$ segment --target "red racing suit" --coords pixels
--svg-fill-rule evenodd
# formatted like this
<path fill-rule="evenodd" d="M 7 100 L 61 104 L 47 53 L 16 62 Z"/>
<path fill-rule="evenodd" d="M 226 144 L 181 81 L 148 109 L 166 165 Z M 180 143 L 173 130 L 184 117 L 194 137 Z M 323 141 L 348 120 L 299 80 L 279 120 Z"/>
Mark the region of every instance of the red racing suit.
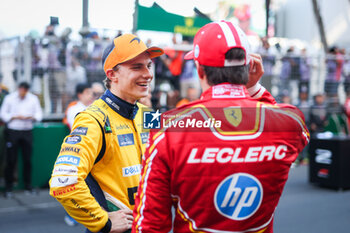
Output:
<path fill-rule="evenodd" d="M 173 227 L 173 232 L 259 232 L 272 233 L 274 213 L 288 176 L 290 167 L 309 140 L 309 133 L 304 122 L 304 116 L 295 106 L 277 104 L 269 92 L 259 84 L 251 88 L 248 92 L 245 86 L 225 83 L 212 87 L 203 93 L 199 100 L 162 114 L 162 129 L 155 131 L 151 131 L 148 148 L 144 157 L 142 175 L 135 204 L 133 232 L 169 232 L 172 227 L 172 205 L 176 209 Z"/>

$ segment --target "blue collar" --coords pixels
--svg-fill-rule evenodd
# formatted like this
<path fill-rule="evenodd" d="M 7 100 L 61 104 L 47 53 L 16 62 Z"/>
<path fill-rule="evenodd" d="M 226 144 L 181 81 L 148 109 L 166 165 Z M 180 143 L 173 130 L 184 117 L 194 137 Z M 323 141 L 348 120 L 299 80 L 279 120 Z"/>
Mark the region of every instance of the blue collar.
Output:
<path fill-rule="evenodd" d="M 102 100 L 111 108 L 116 112 L 125 118 L 132 120 L 134 119 L 136 115 L 138 110 L 138 106 L 133 104 L 131 104 L 112 94 L 110 90 L 106 90 L 104 94 L 101 97 Z"/>

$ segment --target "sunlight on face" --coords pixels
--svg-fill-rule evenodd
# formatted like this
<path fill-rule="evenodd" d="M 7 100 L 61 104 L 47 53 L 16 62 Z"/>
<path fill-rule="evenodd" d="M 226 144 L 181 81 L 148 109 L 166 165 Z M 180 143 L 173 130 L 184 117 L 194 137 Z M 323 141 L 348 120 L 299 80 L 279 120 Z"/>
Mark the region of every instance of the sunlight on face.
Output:
<path fill-rule="evenodd" d="M 153 75 L 151 71 L 151 66 L 152 62 L 147 52 L 141 54 L 135 58 L 119 65 L 117 71 L 115 71 L 115 76 L 117 77 L 117 81 L 113 84 L 112 88 L 112 92 L 114 91 L 117 96 L 130 103 L 135 104 L 135 102 L 141 98 L 146 97 L 148 94 Z"/>

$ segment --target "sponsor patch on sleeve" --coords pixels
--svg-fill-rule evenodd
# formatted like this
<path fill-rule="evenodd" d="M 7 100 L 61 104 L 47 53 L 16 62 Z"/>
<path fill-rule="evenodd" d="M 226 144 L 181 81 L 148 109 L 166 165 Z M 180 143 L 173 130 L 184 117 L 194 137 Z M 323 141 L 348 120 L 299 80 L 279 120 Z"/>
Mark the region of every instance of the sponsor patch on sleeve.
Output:
<path fill-rule="evenodd" d="M 78 127 L 74 129 L 70 134 L 71 135 L 86 135 L 88 130 L 88 128 L 86 127 Z"/>
<path fill-rule="evenodd" d="M 128 134 L 126 134 L 118 135 L 118 142 L 120 147 L 132 145 L 134 145 L 134 137 L 132 133 Z"/>
<path fill-rule="evenodd" d="M 70 144 L 76 144 L 80 142 L 81 140 L 81 136 L 77 135 L 71 135 L 73 136 L 68 136 L 65 141 L 65 143 Z"/>
<path fill-rule="evenodd" d="M 60 153 L 71 152 L 75 152 L 73 153 L 79 154 L 80 150 L 81 149 L 76 147 L 70 146 L 64 146 L 66 147 L 62 147 L 60 151 Z"/>
<path fill-rule="evenodd" d="M 78 173 L 78 168 L 76 166 L 62 165 L 58 165 L 60 166 L 55 166 L 52 175 L 77 175 Z"/>
<path fill-rule="evenodd" d="M 78 183 L 77 182 L 77 176 L 54 176 L 56 177 L 52 177 L 51 182 L 51 187 L 64 187 Z"/>
<path fill-rule="evenodd" d="M 75 184 L 73 184 L 55 191 L 53 191 L 53 196 L 59 196 L 70 192 L 75 190 L 76 189 Z"/>
<path fill-rule="evenodd" d="M 73 165 L 78 166 L 80 162 L 80 158 L 75 156 L 69 155 L 62 155 L 58 157 L 56 161 L 55 165 L 60 164 L 69 164 Z"/>

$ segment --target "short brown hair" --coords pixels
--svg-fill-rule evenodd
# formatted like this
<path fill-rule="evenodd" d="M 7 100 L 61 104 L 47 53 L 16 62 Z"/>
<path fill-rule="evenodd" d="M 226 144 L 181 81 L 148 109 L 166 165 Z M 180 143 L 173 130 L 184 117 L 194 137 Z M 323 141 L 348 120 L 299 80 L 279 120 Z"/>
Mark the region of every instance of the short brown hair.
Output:
<path fill-rule="evenodd" d="M 236 66 L 222 67 L 217 67 L 205 66 L 203 65 L 205 73 L 207 76 L 208 84 L 211 86 L 226 82 L 228 82 L 232 84 L 242 84 L 244 85 L 248 83 L 249 77 L 249 65 Z M 225 57 L 228 60 L 240 60 L 245 59 L 245 52 L 243 49 L 239 48 L 232 48 L 226 52 Z"/>
<path fill-rule="evenodd" d="M 104 86 L 108 89 L 112 88 L 111 87 L 111 80 L 107 77 L 103 80 Z M 113 66 L 113 71 L 117 71 L 119 67 L 117 64 L 114 68 Z"/>

